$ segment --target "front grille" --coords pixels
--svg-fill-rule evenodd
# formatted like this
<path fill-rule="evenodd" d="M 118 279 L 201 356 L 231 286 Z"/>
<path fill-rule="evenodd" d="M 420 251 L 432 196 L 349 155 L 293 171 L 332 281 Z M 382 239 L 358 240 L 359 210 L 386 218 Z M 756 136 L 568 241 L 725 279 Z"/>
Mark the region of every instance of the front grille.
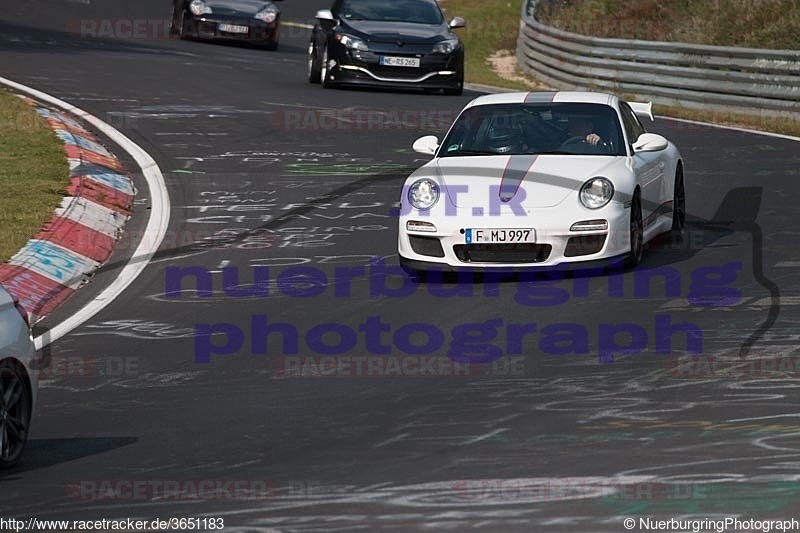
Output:
<path fill-rule="evenodd" d="M 458 259 L 463 262 L 496 263 L 537 263 L 547 261 L 553 247 L 548 244 L 520 243 L 506 244 L 485 244 L 454 245 L 453 250 Z"/>
<path fill-rule="evenodd" d="M 392 66 L 370 65 L 367 67 L 370 72 L 376 76 L 385 78 L 406 79 L 416 79 L 421 77 L 429 72 L 429 70 L 422 68 L 398 67 Z"/>
<path fill-rule="evenodd" d="M 596 234 L 592 235 L 585 235 L 570 237 L 564 253 L 565 257 L 572 257 L 593 254 L 601 251 L 605 243 L 606 238 L 606 234 Z"/>
<path fill-rule="evenodd" d="M 445 255 L 439 239 L 437 238 L 431 237 L 409 236 L 410 243 L 413 251 L 418 254 L 433 257 L 441 258 Z"/>

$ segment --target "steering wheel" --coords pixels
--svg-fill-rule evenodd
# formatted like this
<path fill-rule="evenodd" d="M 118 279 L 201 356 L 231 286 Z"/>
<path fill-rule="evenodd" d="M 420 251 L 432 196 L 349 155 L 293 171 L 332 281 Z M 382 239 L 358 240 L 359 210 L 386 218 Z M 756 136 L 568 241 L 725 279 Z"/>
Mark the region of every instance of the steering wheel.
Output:
<path fill-rule="evenodd" d="M 564 142 L 559 146 L 564 147 L 575 144 L 589 144 L 586 141 L 585 136 L 575 136 L 567 138 Z"/>
<path fill-rule="evenodd" d="M 596 144 L 592 144 L 586 141 L 586 136 L 574 136 L 568 138 L 560 144 L 560 148 L 568 147 L 574 145 L 583 145 L 598 149 L 609 150 L 611 146 L 610 142 L 602 139 Z"/>

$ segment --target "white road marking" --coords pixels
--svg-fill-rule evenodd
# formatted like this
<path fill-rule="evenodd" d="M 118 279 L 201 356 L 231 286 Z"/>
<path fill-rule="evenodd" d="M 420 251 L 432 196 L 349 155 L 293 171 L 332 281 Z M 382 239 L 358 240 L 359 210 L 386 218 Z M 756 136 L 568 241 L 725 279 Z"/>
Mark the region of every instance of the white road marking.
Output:
<path fill-rule="evenodd" d="M 90 302 L 73 315 L 55 326 L 46 333 L 35 338 L 34 342 L 37 350 L 64 336 L 93 317 L 118 297 L 141 273 L 147 266 L 163 240 L 169 223 L 170 213 L 170 201 L 162 173 L 155 161 L 149 154 L 114 127 L 87 112 L 53 96 L 0 76 L 0 83 L 46 103 L 60 108 L 88 122 L 127 152 L 139 166 L 146 181 L 150 192 L 151 204 L 150 217 L 143 233 L 152 237 L 141 241 L 131 257 L 112 283 L 102 291 Z"/>
<path fill-rule="evenodd" d="M 223 273 L 222 269 L 227 267 L 230 263 L 232 261 L 228 260 L 222 260 L 218 266 L 216 270 L 209 271 L 209 273 Z"/>
<path fill-rule="evenodd" d="M 800 413 L 790 413 L 788 414 L 772 415 L 757 417 L 753 417 L 734 419 L 730 419 L 725 421 L 731 423 L 735 422 L 752 421 L 757 421 L 774 419 L 779 418 L 793 418 L 800 417 Z"/>
<path fill-rule="evenodd" d="M 313 29 L 314 26 L 310 24 L 300 23 L 288 21 L 280 22 L 283 26 L 300 28 L 305 29 Z"/>
<path fill-rule="evenodd" d="M 389 439 L 383 441 L 373 446 L 373 448 L 377 448 L 385 446 L 399 441 L 410 435 L 409 433 L 402 433 L 396 436 Z"/>
<path fill-rule="evenodd" d="M 465 441 L 460 444 L 462 445 L 470 445 L 490 438 L 504 432 L 508 431 L 508 428 L 503 428 L 496 430 L 489 433 L 472 438 Z"/>

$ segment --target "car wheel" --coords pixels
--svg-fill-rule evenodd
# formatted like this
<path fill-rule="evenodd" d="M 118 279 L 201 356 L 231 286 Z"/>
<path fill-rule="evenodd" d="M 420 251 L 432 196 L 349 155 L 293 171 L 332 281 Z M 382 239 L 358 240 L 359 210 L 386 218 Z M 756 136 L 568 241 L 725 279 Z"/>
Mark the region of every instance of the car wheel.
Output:
<path fill-rule="evenodd" d="M 461 86 L 457 87 L 444 89 L 444 94 L 446 95 L 459 96 L 463 94 L 463 83 Z"/>
<path fill-rule="evenodd" d="M 630 222 L 629 225 L 630 251 L 626 264 L 629 268 L 638 266 L 641 262 L 644 254 L 644 240 L 643 221 L 640 196 L 638 190 L 634 195 L 631 204 Z"/>
<path fill-rule="evenodd" d="M 277 50 L 279 46 L 279 28 L 280 27 L 276 28 L 273 40 L 267 41 L 263 44 L 264 49 L 271 51 Z"/>
<path fill-rule="evenodd" d="M 170 35 L 174 35 L 178 33 L 177 14 L 177 8 L 173 6 L 170 25 L 169 29 L 169 33 Z"/>
<path fill-rule="evenodd" d="M 462 63 L 459 68 L 457 76 L 457 81 L 455 86 L 451 88 L 444 89 L 444 95 L 450 95 L 459 96 L 463 94 L 464 76 L 464 68 Z"/>
<path fill-rule="evenodd" d="M 313 42 L 310 42 L 308 49 L 308 81 L 313 84 L 318 84 L 321 80 L 321 67 L 315 47 Z"/>
<path fill-rule="evenodd" d="M 11 359 L 6 359 L 0 362 L 0 468 L 4 469 L 13 467 L 19 462 L 27 441 L 32 413 L 32 396 L 28 380 L 24 370 L 19 363 Z"/>
<path fill-rule="evenodd" d="M 324 45 L 323 54 L 322 58 L 321 65 L 320 77 L 323 88 L 332 88 L 334 83 L 330 81 L 330 75 L 328 65 L 328 49 L 327 44 Z"/>
<path fill-rule="evenodd" d="M 178 25 L 178 34 L 181 39 L 188 39 L 192 37 L 192 32 L 190 26 L 190 21 L 187 21 L 187 12 L 184 10 L 182 10 Z"/>
<path fill-rule="evenodd" d="M 673 207 L 671 234 L 672 239 L 677 242 L 682 241 L 685 225 L 686 212 L 685 203 L 685 189 L 683 171 L 683 167 L 679 164 L 676 173 L 674 188 Z"/>

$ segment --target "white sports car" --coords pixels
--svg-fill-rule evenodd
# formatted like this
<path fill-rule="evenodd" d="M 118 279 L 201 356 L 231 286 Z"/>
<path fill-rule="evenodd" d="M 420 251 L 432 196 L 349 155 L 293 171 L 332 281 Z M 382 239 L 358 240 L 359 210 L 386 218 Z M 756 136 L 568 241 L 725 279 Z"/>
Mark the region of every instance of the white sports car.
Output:
<path fill-rule="evenodd" d="M 27 441 L 38 388 L 38 375 L 33 369 L 36 364 L 36 352 L 31 334 L 27 313 L 13 296 L 0 286 L 0 470 L 15 466 L 21 457 Z"/>
<path fill-rule="evenodd" d="M 624 262 L 631 267 L 641 262 L 645 244 L 660 233 L 671 231 L 677 238 L 682 234 L 685 218 L 685 194 L 682 159 L 676 147 L 662 136 L 646 132 L 635 113 L 652 115 L 651 104 L 627 103 L 613 95 L 583 92 L 525 92 L 479 96 L 464 108 L 440 144 L 436 136 L 425 136 L 414 142 L 414 150 L 434 157 L 407 178 L 402 191 L 398 245 L 400 264 L 408 271 L 510 268 L 515 269 L 557 267 L 596 262 L 608 266 Z"/>

